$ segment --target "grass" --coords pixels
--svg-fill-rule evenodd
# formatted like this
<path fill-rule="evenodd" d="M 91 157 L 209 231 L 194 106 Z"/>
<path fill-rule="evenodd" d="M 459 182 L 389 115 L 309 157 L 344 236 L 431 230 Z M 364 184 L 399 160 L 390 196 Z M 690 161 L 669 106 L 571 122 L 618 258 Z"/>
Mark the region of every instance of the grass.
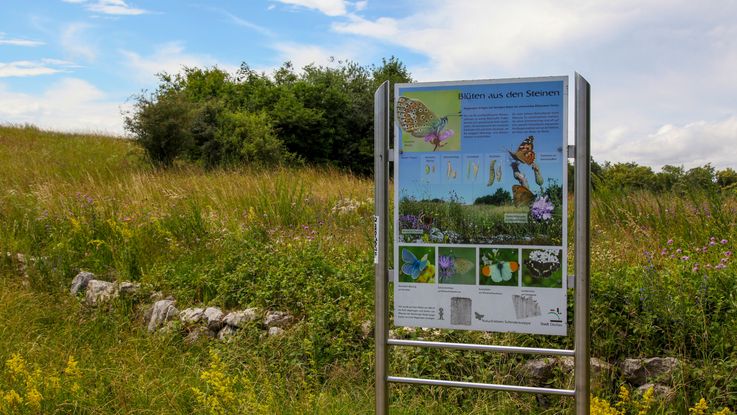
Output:
<path fill-rule="evenodd" d="M 12 389 L 26 402 L 0 413 L 37 413 L 29 402 L 30 385 L 41 389 L 41 413 L 218 413 L 213 401 L 232 413 L 373 413 L 373 339 L 362 334 L 361 325 L 373 316 L 372 212 L 372 181 L 328 168 L 237 169 L 208 171 L 183 163 L 163 172 L 147 165 L 132 142 L 104 137 L 46 132 L 31 128 L 0 127 L 0 316 L 0 363 L 22 357 L 31 377 L 11 374 L 8 364 L 0 369 L 0 403 Z M 674 383 L 676 397 L 669 403 L 654 403 L 650 413 L 684 413 L 703 396 L 712 408 L 737 407 L 737 283 L 730 255 L 736 240 L 737 200 L 734 195 L 624 193 L 596 191 L 592 211 L 592 354 L 613 364 L 627 357 L 674 356 L 687 364 Z M 147 296 L 118 301 L 102 309 L 91 309 L 68 295 L 69 282 L 79 269 L 95 272 L 101 279 L 141 281 L 176 298 L 180 308 L 201 304 L 233 308 L 255 307 L 293 312 L 299 322 L 280 339 L 264 339 L 257 323 L 247 327 L 229 344 L 205 340 L 187 346 L 178 331 L 148 335 L 142 322 Z M 572 400 L 553 397 L 545 406 L 529 395 L 393 385 L 391 391 L 393 414 L 570 413 Z M 392 348 L 392 374 L 499 383 L 522 383 L 517 370 L 526 356 L 420 349 Z M 398 336 L 445 341 L 572 348 L 572 338 L 454 331 L 399 330 Z M 80 394 L 72 394 L 70 382 L 59 389 L 31 380 L 35 366 L 47 378 L 61 375 L 72 356 L 80 363 Z M 622 378 L 598 379 L 594 394 L 615 403 Z M 571 377 L 559 372 L 548 387 L 571 387 Z M 26 255 L 25 271 L 14 254 Z"/>

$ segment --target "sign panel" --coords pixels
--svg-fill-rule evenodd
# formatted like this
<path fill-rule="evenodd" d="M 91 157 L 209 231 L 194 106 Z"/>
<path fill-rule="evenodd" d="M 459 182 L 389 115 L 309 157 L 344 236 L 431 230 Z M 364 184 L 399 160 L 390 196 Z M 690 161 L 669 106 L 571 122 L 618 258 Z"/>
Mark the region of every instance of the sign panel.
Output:
<path fill-rule="evenodd" d="M 546 77 L 526 79 L 398 84 L 395 91 L 395 136 L 394 297 L 394 325 L 405 326 L 566 335 L 567 281 L 567 199 L 567 113 L 568 77 Z"/>

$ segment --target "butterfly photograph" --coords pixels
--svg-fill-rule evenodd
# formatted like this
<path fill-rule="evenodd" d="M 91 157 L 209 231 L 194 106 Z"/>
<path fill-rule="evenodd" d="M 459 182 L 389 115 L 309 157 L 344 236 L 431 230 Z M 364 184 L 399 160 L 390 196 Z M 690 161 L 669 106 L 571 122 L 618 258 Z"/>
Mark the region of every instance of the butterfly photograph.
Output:
<path fill-rule="evenodd" d="M 397 99 L 395 110 L 399 127 L 401 131 L 401 150 L 405 152 L 459 151 L 461 142 L 460 131 L 460 103 L 457 90 L 449 90 L 445 91 L 422 91 L 407 93 Z"/>
<path fill-rule="evenodd" d="M 537 287 L 562 288 L 562 266 L 561 249 L 551 248 L 549 249 L 536 249 L 532 250 L 524 249 L 522 251 L 523 260 L 522 273 L 522 285 L 526 287 Z"/>
<path fill-rule="evenodd" d="M 476 285 L 476 255 L 475 248 L 468 248 L 456 247 L 452 248 L 444 247 L 438 247 L 438 272 L 439 278 L 438 280 L 440 284 L 461 284 Z"/>
<path fill-rule="evenodd" d="M 401 266 L 399 276 L 399 282 L 422 283 L 434 283 L 435 279 L 435 248 L 431 247 L 415 246 L 402 246 L 400 249 L 400 258 Z"/>
<path fill-rule="evenodd" d="M 510 286 L 518 286 L 518 274 L 519 266 L 517 249 L 491 248 L 480 248 L 479 255 L 479 264 L 480 268 L 479 277 L 479 285 Z"/>
<path fill-rule="evenodd" d="M 530 135 L 521 142 L 518 147 L 517 150 L 513 152 L 508 150 L 509 153 L 512 158 L 517 161 L 528 165 L 532 165 L 535 161 L 536 156 L 534 150 L 534 136 Z"/>

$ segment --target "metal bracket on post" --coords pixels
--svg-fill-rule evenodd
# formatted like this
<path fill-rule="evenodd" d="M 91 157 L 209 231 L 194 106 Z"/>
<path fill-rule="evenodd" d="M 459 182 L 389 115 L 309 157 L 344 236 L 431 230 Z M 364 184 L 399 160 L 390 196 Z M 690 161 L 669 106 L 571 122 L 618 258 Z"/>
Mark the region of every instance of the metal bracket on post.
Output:
<path fill-rule="evenodd" d="M 376 242 L 375 269 L 375 408 L 377 415 L 384 415 L 388 413 L 388 363 L 387 342 L 389 329 L 388 310 L 387 252 L 388 230 L 388 194 L 389 130 L 389 81 L 385 81 L 376 91 L 374 97 L 374 169 L 375 191 L 374 199 L 375 205 Z"/>
<path fill-rule="evenodd" d="M 575 337 L 574 341 L 575 351 L 575 391 L 576 415 L 588 415 L 590 410 L 590 358 L 589 349 L 590 329 L 589 325 L 590 313 L 589 309 L 590 289 L 589 283 L 590 263 L 590 236 L 589 232 L 590 214 L 590 85 L 580 74 L 576 73 L 575 78 L 576 99 L 575 106 L 575 180 L 574 184 L 575 214 L 575 304 L 574 312 L 575 320 Z"/>

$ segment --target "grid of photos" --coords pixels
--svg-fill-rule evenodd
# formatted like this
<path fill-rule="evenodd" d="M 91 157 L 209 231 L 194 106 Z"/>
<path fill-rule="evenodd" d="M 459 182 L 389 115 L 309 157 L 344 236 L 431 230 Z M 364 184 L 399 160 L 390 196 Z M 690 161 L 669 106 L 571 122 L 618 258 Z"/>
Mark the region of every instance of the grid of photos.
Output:
<path fill-rule="evenodd" d="M 412 283 L 435 284 L 495 286 L 548 288 L 563 288 L 563 279 L 561 263 L 562 249 L 557 247 L 552 248 L 548 247 L 539 249 L 515 248 L 472 247 L 399 245 L 401 264 L 398 282 Z"/>

